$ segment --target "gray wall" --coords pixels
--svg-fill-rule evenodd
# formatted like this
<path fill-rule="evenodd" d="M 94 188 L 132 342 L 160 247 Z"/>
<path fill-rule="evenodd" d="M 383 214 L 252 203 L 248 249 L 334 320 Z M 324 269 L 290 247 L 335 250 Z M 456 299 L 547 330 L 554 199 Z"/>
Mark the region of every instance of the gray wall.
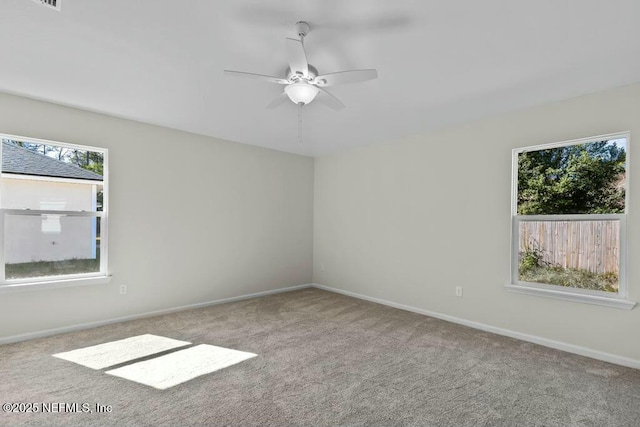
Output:
<path fill-rule="evenodd" d="M 640 171 L 636 171 L 640 130 L 640 85 L 634 85 L 470 123 L 443 131 L 415 136 L 318 159 L 315 164 L 314 253 L 314 282 L 320 284 L 462 319 L 628 358 L 640 361 L 640 342 L 637 338 L 640 324 L 640 307 L 631 311 L 511 293 L 503 288 L 509 282 L 510 242 L 511 149 L 518 147 L 554 142 L 627 130 L 631 131 L 628 238 L 630 299 L 640 301 L 640 196 Z M 464 298 L 455 298 L 455 286 L 464 286 Z"/>
<path fill-rule="evenodd" d="M 0 95 L 0 132 L 19 135 L 109 148 L 110 176 L 109 261 L 113 279 L 109 284 L 0 294 L 0 338 L 118 317 L 308 283 L 312 280 L 313 159 L 134 122 L 8 95 Z M 120 296 L 118 289 L 121 284 L 128 285 L 128 293 Z"/>

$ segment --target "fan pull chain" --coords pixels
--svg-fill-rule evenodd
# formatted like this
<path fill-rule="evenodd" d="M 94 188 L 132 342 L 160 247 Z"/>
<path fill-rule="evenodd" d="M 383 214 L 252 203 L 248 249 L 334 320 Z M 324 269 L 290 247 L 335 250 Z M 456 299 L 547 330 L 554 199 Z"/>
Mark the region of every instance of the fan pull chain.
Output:
<path fill-rule="evenodd" d="M 298 103 L 298 140 L 299 144 L 302 144 L 302 109 L 303 103 L 299 102 L 301 103 Z"/>
<path fill-rule="evenodd" d="M 298 102 L 298 140 L 299 144 L 302 144 L 302 108 L 304 104 L 300 102 L 299 104 Z M 300 40 L 300 42 L 304 51 L 304 40 L 305 36 L 304 32 L 299 34 Z"/>

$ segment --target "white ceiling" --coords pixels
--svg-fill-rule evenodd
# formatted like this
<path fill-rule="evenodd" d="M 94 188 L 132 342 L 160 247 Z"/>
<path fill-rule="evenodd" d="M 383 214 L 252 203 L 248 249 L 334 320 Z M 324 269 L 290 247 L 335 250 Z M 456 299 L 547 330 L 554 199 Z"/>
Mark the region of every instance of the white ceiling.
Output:
<path fill-rule="evenodd" d="M 636 0 L 281 0 L 62 0 L 62 12 L 51 11 L 29 0 L 0 0 L 0 91 L 12 93 L 220 138 L 314 156 L 430 130 L 489 115 L 640 81 L 640 1 Z M 223 68 L 281 76 L 287 65 L 284 37 L 296 37 L 293 26 L 297 20 L 307 20 L 312 28 L 305 41 L 308 59 L 321 73 L 360 68 L 378 68 L 379 80 L 330 88 L 348 107 L 338 113 L 313 102 L 303 109 L 303 145 L 297 143 L 297 109 L 291 102 L 271 111 L 264 108 L 283 88 L 278 85 L 223 76 Z"/>

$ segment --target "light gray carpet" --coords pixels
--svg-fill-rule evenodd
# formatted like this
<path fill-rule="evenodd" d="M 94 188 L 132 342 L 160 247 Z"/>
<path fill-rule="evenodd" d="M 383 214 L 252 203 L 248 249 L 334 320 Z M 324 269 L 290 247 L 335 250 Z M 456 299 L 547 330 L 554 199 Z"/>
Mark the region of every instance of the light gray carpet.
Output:
<path fill-rule="evenodd" d="M 110 425 L 313 426 L 570 426 L 640 426 L 640 371 L 625 368 L 456 325 L 427 317 L 315 289 L 304 290 L 140 320 L 15 344 L 0 346 L 0 402 L 87 402 L 113 405 L 112 413 L 70 414 L 56 413 L 0 414 L 1 425 Z M 142 334 L 154 334 L 198 344 L 208 344 L 254 353 L 257 357 L 162 391 L 56 358 L 50 355 Z"/>

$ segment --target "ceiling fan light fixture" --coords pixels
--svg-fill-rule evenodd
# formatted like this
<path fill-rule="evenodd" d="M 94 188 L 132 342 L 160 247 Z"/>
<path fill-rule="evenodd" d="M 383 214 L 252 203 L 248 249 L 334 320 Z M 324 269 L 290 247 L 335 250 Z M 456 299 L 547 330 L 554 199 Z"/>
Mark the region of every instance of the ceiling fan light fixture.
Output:
<path fill-rule="evenodd" d="M 285 91 L 290 100 L 294 103 L 297 104 L 301 103 L 305 105 L 309 103 L 314 100 L 318 93 L 319 89 L 313 85 L 305 82 L 298 82 L 289 85 L 285 87 Z"/>

